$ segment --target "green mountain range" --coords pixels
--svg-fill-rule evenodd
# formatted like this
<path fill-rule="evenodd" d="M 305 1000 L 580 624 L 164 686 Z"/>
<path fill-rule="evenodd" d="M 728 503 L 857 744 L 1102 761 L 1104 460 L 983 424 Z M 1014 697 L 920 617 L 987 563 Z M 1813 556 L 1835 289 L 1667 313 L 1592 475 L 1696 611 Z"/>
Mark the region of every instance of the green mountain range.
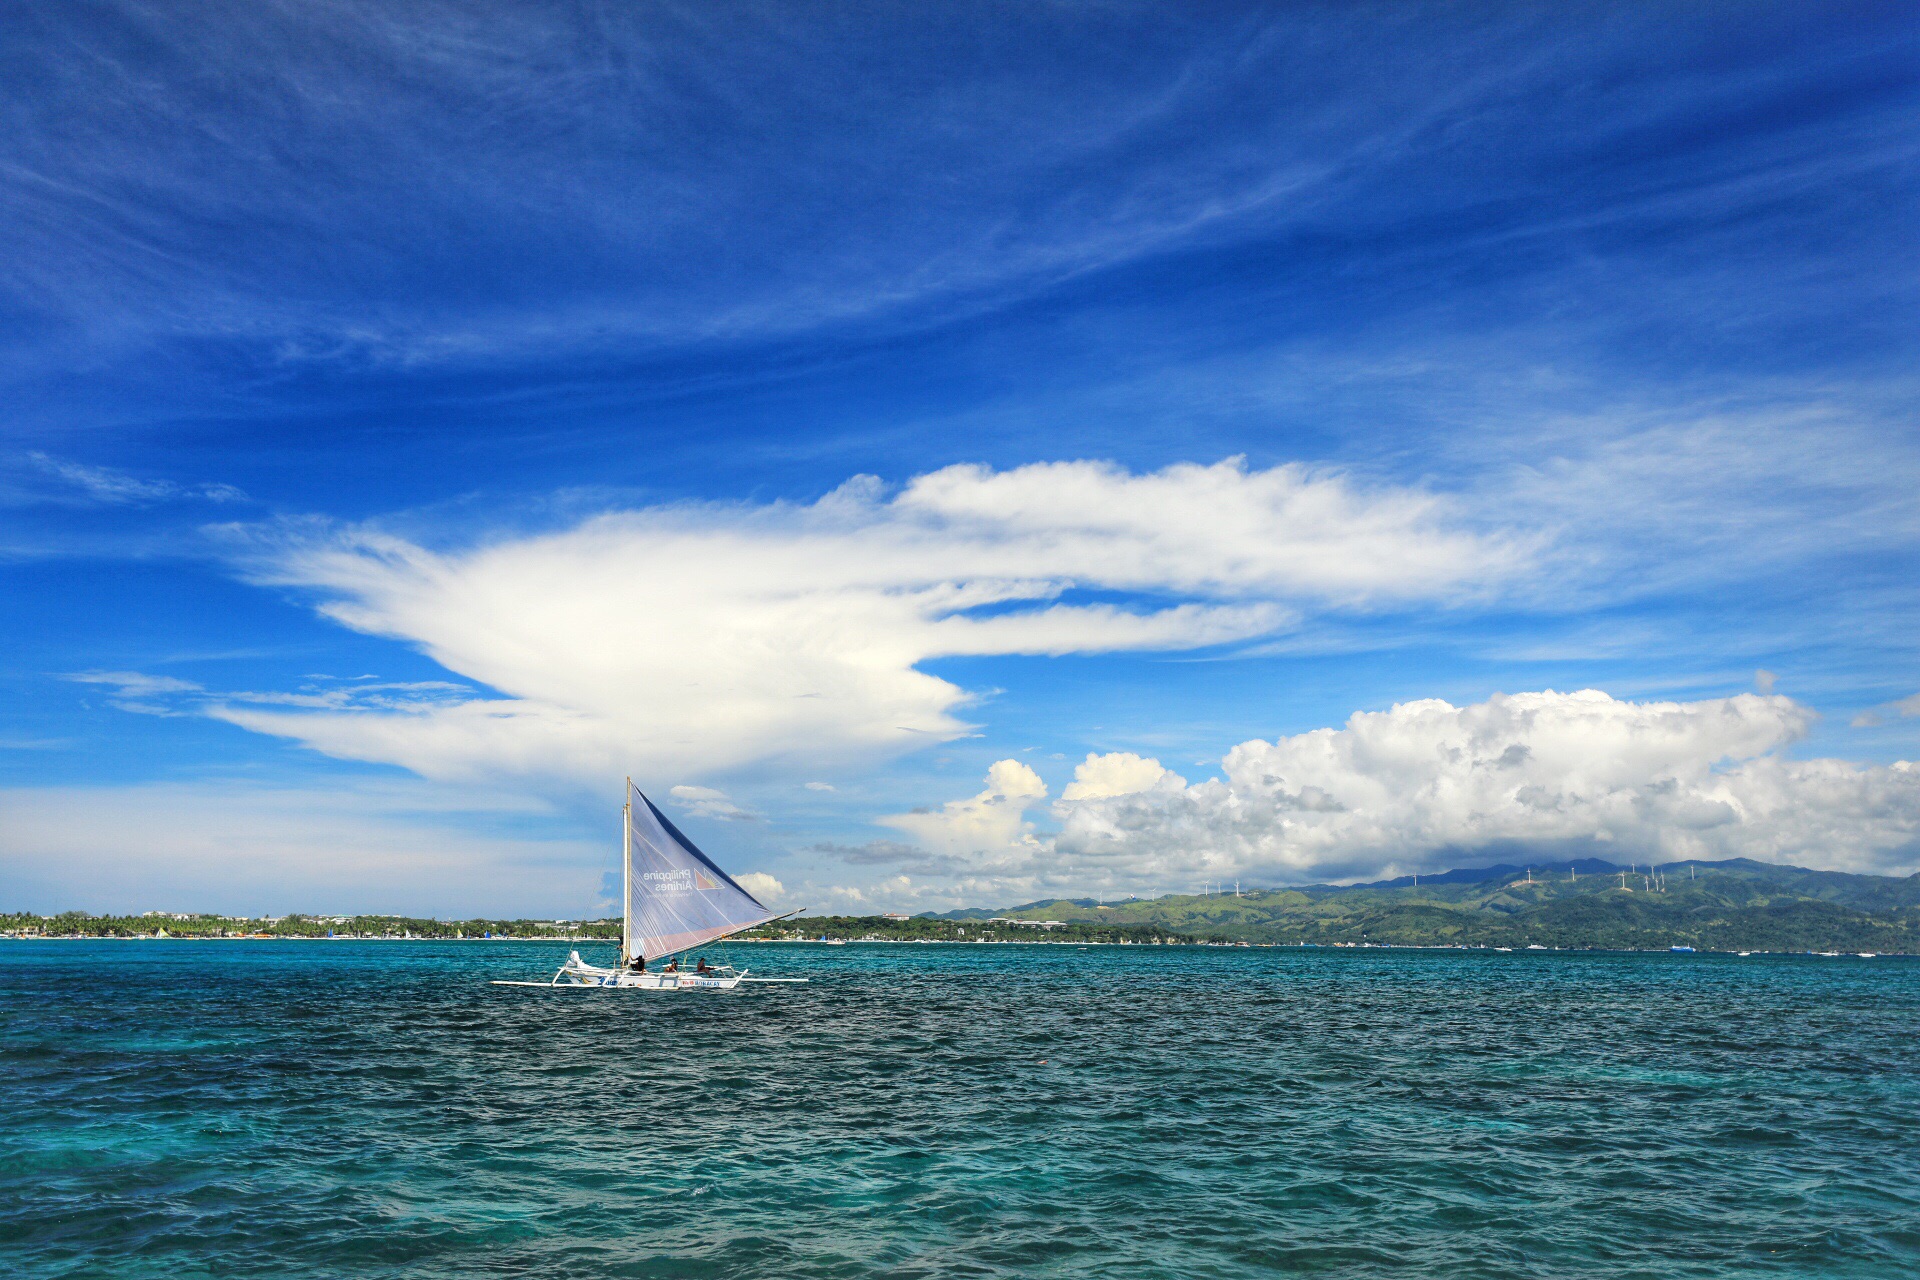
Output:
<path fill-rule="evenodd" d="M 1352 885 L 1317 885 L 1211 896 L 1181 895 L 1103 903 L 1090 899 L 1040 901 L 1000 910 L 970 909 L 931 917 L 953 921 L 1008 918 L 1154 927 L 1200 939 L 1291 944 L 1370 944 L 1658 949 L 1681 945 L 1707 950 L 1920 952 L 1920 875 L 1902 878 L 1810 870 L 1743 859 L 1630 867 L 1584 858 L 1569 862 L 1462 869 L 1436 875 Z"/>

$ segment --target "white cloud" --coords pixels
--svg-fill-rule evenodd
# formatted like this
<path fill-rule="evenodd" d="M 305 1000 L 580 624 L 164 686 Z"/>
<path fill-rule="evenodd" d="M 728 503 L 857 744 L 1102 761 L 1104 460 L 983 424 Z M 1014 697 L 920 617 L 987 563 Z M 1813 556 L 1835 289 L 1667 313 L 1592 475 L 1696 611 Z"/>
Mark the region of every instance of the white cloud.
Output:
<path fill-rule="evenodd" d="M 1067 802 L 1107 798 L 1158 790 L 1180 790 L 1186 786 L 1185 780 L 1162 766 L 1159 761 L 1124 752 L 1102 755 L 1090 753 L 1075 771 L 1074 781 L 1063 790 L 1061 800 Z"/>
<path fill-rule="evenodd" d="M 1855 728 L 1878 727 L 1886 724 L 1886 715 L 1890 714 L 1902 718 L 1912 718 L 1920 715 L 1920 693 L 1906 698 L 1861 711 L 1851 719 L 1850 725 Z"/>
<path fill-rule="evenodd" d="M 1829 759 L 1794 761 L 1782 754 L 1815 717 L 1788 697 L 1747 695 L 1695 702 L 1624 702 L 1590 691 L 1499 696 L 1465 708 L 1430 699 L 1352 716 L 1344 727 L 1237 745 L 1224 759 L 1225 778 L 1178 788 L 1062 802 L 1062 829 L 1047 854 L 1051 876 L 1179 886 L 1198 876 L 1230 875 L 1286 881 L 1455 864 L 1493 846 L 1576 847 L 1598 843 L 1622 858 L 1747 857 L 1838 869 L 1908 872 L 1920 865 L 1920 786 L 1908 772 Z"/>
<path fill-rule="evenodd" d="M 183 698 L 197 707 L 203 705 L 204 689 L 194 682 L 171 677 L 159 677 L 131 671 L 90 671 L 69 674 L 60 678 L 79 683 L 109 686 L 113 691 L 108 700 L 111 705 L 121 710 L 137 714 L 167 717 L 187 714 L 178 708 Z"/>
<path fill-rule="evenodd" d="M 93 500 L 110 503 L 133 503 L 158 500 L 174 496 L 178 489 L 169 482 L 142 480 L 111 468 L 95 467 L 54 458 L 39 452 L 29 453 L 29 460 L 38 468 L 78 488 Z"/>
<path fill-rule="evenodd" d="M 1904 874 L 1920 869 L 1920 772 L 1904 761 L 1884 768 L 1831 759 L 1793 761 L 1784 754 L 1816 717 L 1785 696 L 1748 695 L 1695 702 L 1628 702 L 1588 690 L 1500 695 L 1464 708 L 1428 699 L 1352 716 L 1344 726 L 1240 745 L 1225 754 L 1222 778 L 1190 785 L 1155 760 L 1128 753 L 1088 756 L 1051 810 L 1061 826 L 1053 838 L 1036 834 L 1023 811 L 1045 794 L 1038 777 L 999 772 L 1018 765 L 1003 760 L 982 794 L 929 811 L 881 819 L 946 856 L 921 870 L 947 882 L 913 896 L 999 901 L 1057 893 L 1182 891 L 1204 879 L 1280 883 L 1367 877 L 1516 857 L 1599 853 L 1619 861 L 1746 857 L 1822 868 Z"/>
<path fill-rule="evenodd" d="M 786 896 L 785 886 L 772 875 L 761 872 L 743 872 L 732 877 L 738 884 L 765 904 L 772 905 Z"/>
<path fill-rule="evenodd" d="M 1043 850 L 1025 817 L 1026 809 L 1047 796 L 1047 786 L 1029 766 L 1008 758 L 989 766 L 986 789 L 971 798 L 947 802 L 941 809 L 891 815 L 877 819 L 880 824 L 906 832 L 939 855 L 965 860 L 964 865 L 976 868 L 1024 862 Z"/>
<path fill-rule="evenodd" d="M 694 816 L 707 819 L 726 821 L 756 821 L 761 816 L 738 805 L 726 792 L 713 788 L 688 785 L 674 785 L 669 792 L 671 799 Z"/>
<path fill-rule="evenodd" d="M 27 454 L 30 462 L 41 471 L 64 481 L 92 501 L 118 505 L 146 503 L 181 498 L 197 498 L 218 503 L 244 501 L 247 495 L 235 486 L 219 483 L 208 483 L 195 486 L 182 486 L 171 481 L 142 479 L 112 468 L 92 466 L 52 457 L 39 451 Z"/>
<path fill-rule="evenodd" d="M 832 785 L 824 782 L 814 781 L 810 781 L 803 784 L 806 790 L 818 792 L 835 792 L 837 789 Z"/>
<path fill-rule="evenodd" d="M 881 758 L 962 734 L 966 690 L 917 668 L 937 656 L 1184 649 L 1250 638 L 1286 625 L 1298 606 L 1463 597 L 1523 568 L 1524 547 L 1465 527 L 1444 500 L 1415 489 L 1371 490 L 1293 465 L 1253 472 L 1236 460 L 1138 475 L 1098 462 L 1042 464 L 998 473 L 967 465 L 920 476 L 890 499 L 878 479 L 860 476 L 811 506 L 680 506 L 604 515 L 569 530 L 443 554 L 376 531 L 249 544 L 256 579 L 321 590 L 324 614 L 357 630 L 412 641 L 447 668 L 501 693 L 388 713 L 221 706 L 211 713 L 248 729 L 295 739 L 330 755 L 398 764 L 430 777 L 707 773 L 765 763 L 792 768 Z M 1133 596 L 1137 607 L 1061 598 L 1076 589 Z"/>
<path fill-rule="evenodd" d="M 1442 447 L 1467 463 L 1478 498 L 1526 527 L 1561 531 L 1551 570 L 1538 579 L 1549 594 L 1581 591 L 1643 597 L 1703 582 L 1726 583 L 1772 578 L 1798 565 L 1804 572 L 1833 573 L 1837 556 L 1882 553 L 1920 541 L 1920 506 L 1910 497 L 1920 479 L 1920 451 L 1908 422 L 1911 391 L 1904 385 L 1805 386 L 1786 382 L 1747 389 L 1734 397 L 1683 400 L 1677 388 L 1650 402 L 1624 398 L 1596 411 L 1564 417 L 1545 407 L 1518 416 L 1516 427 L 1452 433 Z"/>
<path fill-rule="evenodd" d="M 1051 563 L 1039 571 L 1118 587 L 1352 600 L 1376 597 L 1427 598 L 1437 593 L 1431 574 L 1457 585 L 1519 564 L 1515 548 L 1464 532 L 1444 500 L 1415 489 L 1362 492 L 1335 475 L 1316 475 L 1298 464 L 1251 472 L 1234 459 L 1211 466 L 1183 464 L 1137 476 L 1109 464 L 1082 462 L 1037 464 L 996 473 L 978 466 L 954 466 L 915 479 L 892 505 L 903 512 L 932 515 L 990 540 L 1017 558 L 1005 571 L 1031 574 L 1036 550 Z"/>
<path fill-rule="evenodd" d="M 118 695 L 125 697 L 140 697 L 164 694 L 200 692 L 203 687 L 194 682 L 171 677 L 158 677 L 131 671 L 89 671 L 68 674 L 61 678 L 74 682 L 111 686 Z"/>
<path fill-rule="evenodd" d="M 73 682 L 111 686 L 114 692 L 109 701 L 117 708 L 134 713 L 166 717 L 197 714 L 230 721 L 254 708 L 289 707 L 310 711 L 331 711 L 352 714 L 417 715 L 438 707 L 456 705 L 471 697 L 473 690 L 467 685 L 445 681 L 378 682 L 374 677 L 361 677 L 349 686 L 327 683 L 306 683 L 297 692 L 212 691 L 193 681 L 129 671 L 87 671 L 61 677 Z M 331 681 L 331 677 L 312 677 L 318 681 Z"/>

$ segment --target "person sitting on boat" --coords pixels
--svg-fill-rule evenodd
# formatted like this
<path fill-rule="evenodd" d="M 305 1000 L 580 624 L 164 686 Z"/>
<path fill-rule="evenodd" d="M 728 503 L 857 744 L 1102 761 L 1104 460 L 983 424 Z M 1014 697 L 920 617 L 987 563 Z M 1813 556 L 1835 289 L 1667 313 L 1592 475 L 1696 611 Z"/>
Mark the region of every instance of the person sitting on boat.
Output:
<path fill-rule="evenodd" d="M 632 972 L 641 973 L 646 973 L 646 966 L 644 957 L 640 955 L 634 955 L 629 962 L 629 968 Z"/>
<path fill-rule="evenodd" d="M 679 972 L 679 961 L 677 957 L 670 960 L 663 970 L 666 973 L 675 973 Z"/>
<path fill-rule="evenodd" d="M 700 974 L 707 974 L 713 971 L 706 960 L 701 958 L 697 961 L 696 972 Z"/>

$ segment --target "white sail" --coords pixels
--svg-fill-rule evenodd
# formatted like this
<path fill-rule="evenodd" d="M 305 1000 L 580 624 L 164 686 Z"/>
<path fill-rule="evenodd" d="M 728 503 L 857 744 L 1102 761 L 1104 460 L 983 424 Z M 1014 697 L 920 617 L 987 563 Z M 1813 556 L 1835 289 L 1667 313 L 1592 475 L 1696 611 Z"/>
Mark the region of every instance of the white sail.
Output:
<path fill-rule="evenodd" d="M 626 810 L 626 921 L 623 964 L 636 955 L 652 961 L 778 918 L 709 859 L 629 782 L 629 800 Z"/>

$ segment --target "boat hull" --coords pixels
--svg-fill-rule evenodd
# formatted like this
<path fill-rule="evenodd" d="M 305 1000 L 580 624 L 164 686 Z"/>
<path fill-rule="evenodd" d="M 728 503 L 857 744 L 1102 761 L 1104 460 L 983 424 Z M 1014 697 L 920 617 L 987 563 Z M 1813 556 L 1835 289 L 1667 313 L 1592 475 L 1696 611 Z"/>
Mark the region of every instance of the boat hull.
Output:
<path fill-rule="evenodd" d="M 729 990 L 738 985 L 744 975 L 703 975 L 695 973 L 632 973 L 628 972 L 601 976 L 575 975 L 574 979 L 578 984 L 623 989 L 662 991 L 697 990 Z M 560 981 L 564 985 L 567 979 L 563 976 Z"/>
<path fill-rule="evenodd" d="M 735 971 L 728 965 L 704 973 L 697 970 L 670 969 L 647 972 L 597 967 L 581 961 L 576 951 L 548 983 L 511 982 L 496 980 L 495 985 L 519 985 L 652 991 L 731 990 L 746 978 L 746 970 Z"/>

